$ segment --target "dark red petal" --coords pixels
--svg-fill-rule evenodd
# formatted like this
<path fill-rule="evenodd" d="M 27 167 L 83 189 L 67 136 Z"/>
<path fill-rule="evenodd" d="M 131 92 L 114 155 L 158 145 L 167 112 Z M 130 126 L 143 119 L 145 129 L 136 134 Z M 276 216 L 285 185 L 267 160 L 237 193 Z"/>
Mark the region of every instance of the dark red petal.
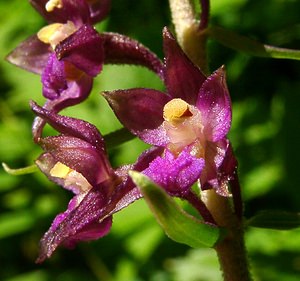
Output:
<path fill-rule="evenodd" d="M 39 106 L 35 103 L 31 101 L 31 107 L 34 113 L 40 117 L 44 120 L 60 133 L 79 138 L 89 143 L 94 146 L 100 151 L 105 151 L 105 147 L 104 140 L 97 128 L 93 125 L 89 123 L 79 119 L 59 115 L 51 111 L 45 109 Z"/>
<path fill-rule="evenodd" d="M 163 120 L 163 110 L 164 106 L 170 99 L 168 96 L 161 92 L 156 90 L 138 88 L 140 89 L 120 90 L 102 93 L 114 111 L 121 123 L 134 134 L 147 143 L 159 146 L 166 144 L 167 140 L 166 132 L 162 126 Z"/>
<path fill-rule="evenodd" d="M 6 58 L 9 62 L 17 66 L 26 70 L 37 74 L 41 74 L 47 63 L 51 50 L 49 45 L 42 42 L 38 39 L 35 34 L 24 41 L 15 48 Z"/>
<path fill-rule="evenodd" d="M 167 88 L 168 94 L 175 98 L 180 98 L 184 100 L 190 104 L 195 105 L 198 96 L 199 90 L 206 78 L 204 74 L 200 70 L 197 66 L 195 66 L 185 54 L 180 47 L 173 36 L 168 30 L 167 28 L 164 28 L 163 33 L 164 44 L 165 62 L 165 81 Z"/>
<path fill-rule="evenodd" d="M 68 61 L 87 74 L 91 76 L 96 76 L 102 70 L 102 66 L 104 61 L 104 57 L 103 40 L 98 33 L 92 26 L 88 25 L 83 25 L 82 27 L 72 34 L 65 39 L 56 46 L 55 51 L 59 60 Z"/>
<path fill-rule="evenodd" d="M 94 186 L 108 179 L 114 174 L 108 160 L 106 153 L 98 150 L 93 146 L 89 143 L 81 139 L 70 136 L 62 135 L 60 136 L 56 136 L 43 138 L 40 140 L 40 144 L 46 153 L 50 153 L 52 157 L 56 162 L 60 162 L 72 169 L 80 173 L 87 179 L 90 184 Z M 47 173 L 47 169 L 52 169 L 52 167 L 46 167 L 43 162 L 48 155 L 44 155 L 37 160 L 43 164 L 40 165 L 46 168 L 45 173 Z"/>
<path fill-rule="evenodd" d="M 88 3 L 90 12 L 91 23 L 96 23 L 100 21 L 107 16 L 110 11 L 111 7 L 111 0 L 98 0 L 94 1 L 89 1 L 92 3 Z"/>
<path fill-rule="evenodd" d="M 61 245 L 72 246 L 80 240 L 86 240 L 97 239 L 105 235 L 109 232 L 111 225 L 111 217 L 106 218 L 104 221 L 100 221 L 104 217 L 103 208 L 107 202 L 107 198 L 100 192 L 99 188 L 92 188 L 86 196 L 82 200 L 78 207 L 67 210 L 61 218 L 56 218 L 49 230 L 45 234 L 41 240 L 40 245 L 40 251 L 39 256 L 36 262 L 40 263 L 51 256 L 57 247 Z"/>
<path fill-rule="evenodd" d="M 226 197 L 231 196 L 230 192 L 228 189 L 228 184 L 231 179 L 233 179 L 237 164 L 236 158 L 234 157 L 230 143 L 228 139 L 224 139 L 217 142 L 207 142 L 205 150 L 205 167 L 200 177 L 201 187 L 203 190 L 207 189 L 214 188 L 219 195 Z"/>
<path fill-rule="evenodd" d="M 83 0 L 62 0 L 63 8 L 55 8 L 53 11 L 49 12 L 46 11 L 45 6 L 48 0 L 30 0 L 30 2 L 35 9 L 49 22 L 54 22 L 65 23 L 69 20 L 74 22 L 75 24 L 80 25 L 84 23 L 89 23 L 90 18 L 90 14 L 88 4 L 87 6 L 87 1 Z"/>

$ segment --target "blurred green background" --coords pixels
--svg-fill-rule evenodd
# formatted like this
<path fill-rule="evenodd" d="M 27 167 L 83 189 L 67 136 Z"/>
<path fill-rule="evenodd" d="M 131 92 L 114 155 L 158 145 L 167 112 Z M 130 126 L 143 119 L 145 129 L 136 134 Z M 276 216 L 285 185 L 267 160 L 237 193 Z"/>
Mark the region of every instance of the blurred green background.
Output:
<path fill-rule="evenodd" d="M 114 216 L 113 228 L 109 235 L 95 242 L 81 244 L 73 251 L 60 248 L 51 259 L 39 266 L 34 263 L 38 250 L 38 241 L 50 225 L 55 215 L 65 209 L 71 194 L 50 182 L 40 173 L 16 177 L 6 174 L 1 168 L 0 173 L 0 281 L 69 281 L 93 280 L 138 281 L 142 280 L 159 281 L 216 281 L 221 279 L 214 251 L 209 249 L 192 249 L 175 243 L 167 238 L 157 224 L 143 201 L 138 202 Z M 300 129 L 300 62 L 295 61 L 255 58 L 228 49 L 215 42 L 209 42 L 210 62 L 212 71 L 225 63 L 227 70 L 229 87 L 233 103 L 233 123 L 230 137 L 240 164 L 239 168 L 245 206 L 245 216 L 250 217 L 262 209 L 274 209 L 299 211 L 300 201 L 299 189 Z M 12 167 L 21 167 L 32 164 L 41 151 L 31 140 L 31 124 L 33 117 L 27 102 L 32 99 L 43 105 L 40 77 L 17 68 L 4 61 L 4 57 L 23 40 L 40 29 L 45 23 L 25 0 L 0 1 L 0 93 L 0 161 L 8 163 Z M 296 0 L 273 0 L 257 1 L 235 0 L 212 0 L 212 23 L 228 28 L 266 43 L 283 47 L 300 48 L 300 2 Z M 255 280 L 270 281 L 278 280 L 293 281 L 300 280 L 300 229 L 289 231 L 277 231 L 252 228 L 247 230 L 246 239 Z M 96 28 L 122 33 L 139 40 L 162 57 L 162 47 L 161 31 L 164 26 L 171 26 L 167 0 L 136 1 L 124 0 L 113 0 L 111 16 Z M 96 80 L 92 94 L 84 104 L 65 110 L 64 114 L 85 119 L 93 123 L 105 134 L 115 130 L 120 125 L 99 93 L 103 90 L 136 87 L 147 87 L 162 89 L 162 84 L 155 75 L 140 67 L 107 65 Z M 136 139 L 109 151 L 113 166 L 133 162 L 146 145 Z"/>

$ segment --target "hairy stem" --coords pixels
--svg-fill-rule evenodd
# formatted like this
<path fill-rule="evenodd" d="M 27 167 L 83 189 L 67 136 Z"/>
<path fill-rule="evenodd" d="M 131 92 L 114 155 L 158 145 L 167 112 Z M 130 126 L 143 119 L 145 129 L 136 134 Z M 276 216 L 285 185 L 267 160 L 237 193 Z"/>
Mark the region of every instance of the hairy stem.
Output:
<path fill-rule="evenodd" d="M 224 281 L 248 281 L 252 280 L 249 272 L 247 256 L 244 241 L 244 234 L 242 222 L 236 215 L 230 205 L 229 198 L 223 197 L 219 195 L 213 190 L 202 191 L 203 200 L 219 226 L 226 228 L 228 232 L 227 236 L 214 247 L 218 256 L 222 272 L 223 272 Z"/>
<path fill-rule="evenodd" d="M 204 73 L 208 74 L 208 67 L 206 49 L 206 44 L 207 40 L 206 29 L 199 29 L 199 22 L 196 18 L 193 6 L 190 0 L 169 0 L 173 24 L 174 24 L 176 35 L 178 42 L 184 51 L 193 62 L 195 64 L 199 66 Z M 207 25 L 208 17 L 208 11 L 203 14 L 204 22 L 204 26 Z"/>

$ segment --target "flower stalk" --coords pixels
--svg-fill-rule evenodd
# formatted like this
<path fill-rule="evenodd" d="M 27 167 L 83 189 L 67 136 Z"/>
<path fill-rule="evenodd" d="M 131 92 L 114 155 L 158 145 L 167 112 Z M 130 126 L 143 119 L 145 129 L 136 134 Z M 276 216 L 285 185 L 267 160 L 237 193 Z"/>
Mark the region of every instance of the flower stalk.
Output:
<path fill-rule="evenodd" d="M 198 65 L 205 74 L 209 74 L 208 60 L 207 55 L 206 45 L 207 41 L 207 36 L 206 31 L 208 23 L 209 15 L 209 1 L 201 1 L 202 12 L 201 13 L 201 21 L 199 22 L 196 18 L 194 8 L 190 0 L 169 0 L 170 7 L 171 11 L 172 20 L 175 28 L 176 36 L 179 44 L 194 64 Z"/>
<path fill-rule="evenodd" d="M 217 225 L 216 221 L 215 220 L 205 204 L 204 203 L 198 196 L 191 191 L 185 195 L 185 199 L 200 213 L 205 222 L 215 225 Z"/>
<path fill-rule="evenodd" d="M 215 246 L 215 250 L 216 250 L 223 275 L 224 281 L 248 281 L 252 280 L 249 270 L 246 250 L 244 240 L 244 231 L 242 222 L 232 210 L 228 199 L 219 195 L 213 190 L 209 190 L 202 192 L 202 199 L 213 216 L 219 226 L 226 228 L 228 232 L 227 236 Z"/>

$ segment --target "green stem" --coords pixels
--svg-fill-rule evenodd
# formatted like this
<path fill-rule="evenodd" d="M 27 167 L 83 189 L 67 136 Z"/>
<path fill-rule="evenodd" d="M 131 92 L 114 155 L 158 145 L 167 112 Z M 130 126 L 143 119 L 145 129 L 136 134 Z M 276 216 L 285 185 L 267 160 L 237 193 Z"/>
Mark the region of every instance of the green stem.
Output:
<path fill-rule="evenodd" d="M 244 234 L 243 225 L 241 221 L 232 210 L 229 200 L 230 199 L 219 195 L 213 190 L 202 191 L 203 200 L 219 226 L 226 228 L 228 232 L 227 236 L 215 246 L 215 247 L 223 274 L 224 281 L 252 281 L 249 270 L 246 250 L 244 240 Z"/>

